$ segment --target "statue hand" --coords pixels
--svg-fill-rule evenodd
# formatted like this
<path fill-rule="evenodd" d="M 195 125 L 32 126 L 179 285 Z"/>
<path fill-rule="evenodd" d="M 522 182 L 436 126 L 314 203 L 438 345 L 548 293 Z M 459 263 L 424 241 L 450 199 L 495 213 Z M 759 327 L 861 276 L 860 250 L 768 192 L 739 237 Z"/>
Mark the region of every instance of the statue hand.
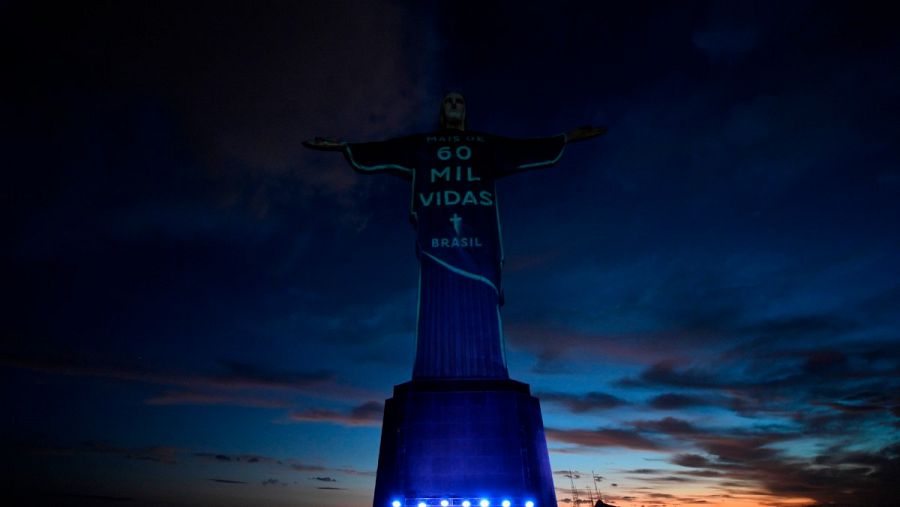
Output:
<path fill-rule="evenodd" d="M 338 151 L 344 149 L 345 143 L 332 138 L 316 137 L 310 140 L 303 141 L 303 146 L 312 149 L 327 151 Z"/>
<path fill-rule="evenodd" d="M 588 125 L 589 126 L 581 126 L 574 129 L 567 133 L 567 142 L 575 142 L 585 140 L 608 133 L 606 127 L 596 127 Z"/>

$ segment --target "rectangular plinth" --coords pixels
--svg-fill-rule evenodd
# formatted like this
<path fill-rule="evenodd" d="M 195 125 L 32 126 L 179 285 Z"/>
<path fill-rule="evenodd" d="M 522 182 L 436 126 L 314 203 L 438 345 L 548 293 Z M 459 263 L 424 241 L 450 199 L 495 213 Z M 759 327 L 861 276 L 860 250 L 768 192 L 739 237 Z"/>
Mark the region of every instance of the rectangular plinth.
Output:
<path fill-rule="evenodd" d="M 440 505 L 441 499 L 460 506 L 467 498 L 475 507 L 481 499 L 489 499 L 492 506 L 500 506 L 503 499 L 509 499 L 512 507 L 524 507 L 529 500 L 536 507 L 556 507 L 556 502 L 539 404 L 525 384 L 509 380 L 433 380 L 425 382 L 416 380 L 395 387 L 394 397 L 386 401 L 374 502 L 374 507 L 388 507 L 395 501 L 415 505 L 422 500 L 428 505 Z"/>

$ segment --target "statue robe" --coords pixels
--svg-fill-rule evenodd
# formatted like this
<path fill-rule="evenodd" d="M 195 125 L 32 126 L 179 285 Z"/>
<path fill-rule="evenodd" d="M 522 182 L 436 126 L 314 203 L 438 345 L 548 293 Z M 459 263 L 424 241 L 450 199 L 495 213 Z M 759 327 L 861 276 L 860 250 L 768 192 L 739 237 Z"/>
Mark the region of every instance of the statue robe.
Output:
<path fill-rule="evenodd" d="M 417 347 L 413 378 L 508 378 L 499 308 L 502 303 L 501 273 L 503 252 L 495 183 L 500 178 L 531 169 L 552 165 L 562 156 L 566 142 L 566 135 L 534 139 L 513 139 L 470 131 L 441 130 L 433 133 L 419 134 L 378 142 L 348 143 L 343 153 L 356 171 L 367 174 L 385 172 L 411 181 L 410 219 L 416 231 L 416 251 L 420 266 L 416 343 Z"/>

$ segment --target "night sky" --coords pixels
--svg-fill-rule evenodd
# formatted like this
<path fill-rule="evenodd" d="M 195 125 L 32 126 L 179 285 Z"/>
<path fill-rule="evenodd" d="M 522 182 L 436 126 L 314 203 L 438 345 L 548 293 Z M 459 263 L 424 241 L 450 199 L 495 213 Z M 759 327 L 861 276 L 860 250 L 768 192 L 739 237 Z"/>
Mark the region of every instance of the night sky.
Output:
<path fill-rule="evenodd" d="M 373 141 L 435 129 L 440 97 L 452 89 L 466 94 L 471 129 L 516 137 L 550 136 L 587 123 L 609 127 L 607 136 L 570 146 L 556 167 L 504 179 L 498 186 L 506 256 L 504 317 L 510 373 L 540 396 L 560 504 L 587 499 L 593 470 L 605 502 L 622 507 L 702 504 L 727 506 L 890 505 L 900 496 L 900 39 L 896 19 L 874 3 L 832 2 L 356 2 L 1 2 L 3 307 L 0 379 L 4 493 L 26 503 L 62 505 L 370 507 L 384 398 L 412 375 L 417 277 L 408 183 L 388 175 L 359 176 L 338 154 L 306 150 L 300 142 L 314 136 Z"/>

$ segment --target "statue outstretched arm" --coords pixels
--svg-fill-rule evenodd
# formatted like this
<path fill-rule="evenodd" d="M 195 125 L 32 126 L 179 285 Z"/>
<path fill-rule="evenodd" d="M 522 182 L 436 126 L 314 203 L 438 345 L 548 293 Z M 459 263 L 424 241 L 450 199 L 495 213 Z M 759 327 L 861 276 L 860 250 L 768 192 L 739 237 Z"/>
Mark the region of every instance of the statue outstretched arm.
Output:
<path fill-rule="evenodd" d="M 550 137 L 529 139 L 498 138 L 498 148 L 500 155 L 497 159 L 505 162 L 497 169 L 497 177 L 503 177 L 528 170 L 552 166 L 560 159 L 567 144 L 573 142 L 577 142 L 589 139 L 605 134 L 608 130 L 604 127 L 586 126 L 579 126 L 565 133 Z"/>
<path fill-rule="evenodd" d="M 356 172 L 367 174 L 381 172 L 395 175 L 407 180 L 411 179 L 413 172 L 413 162 L 411 158 L 415 153 L 415 142 L 417 138 L 412 135 L 407 137 L 374 142 L 347 142 L 325 137 L 316 137 L 301 143 L 308 148 L 323 151 L 337 151 L 341 152 Z"/>
<path fill-rule="evenodd" d="M 346 147 L 346 143 L 332 138 L 324 137 L 315 137 L 315 138 L 308 140 L 302 142 L 303 146 L 312 149 L 323 151 L 341 151 Z"/>
<path fill-rule="evenodd" d="M 585 140 L 602 135 L 607 133 L 607 127 L 597 127 L 588 125 L 586 126 L 579 126 L 566 133 L 567 138 L 567 142 L 576 142 Z"/>

